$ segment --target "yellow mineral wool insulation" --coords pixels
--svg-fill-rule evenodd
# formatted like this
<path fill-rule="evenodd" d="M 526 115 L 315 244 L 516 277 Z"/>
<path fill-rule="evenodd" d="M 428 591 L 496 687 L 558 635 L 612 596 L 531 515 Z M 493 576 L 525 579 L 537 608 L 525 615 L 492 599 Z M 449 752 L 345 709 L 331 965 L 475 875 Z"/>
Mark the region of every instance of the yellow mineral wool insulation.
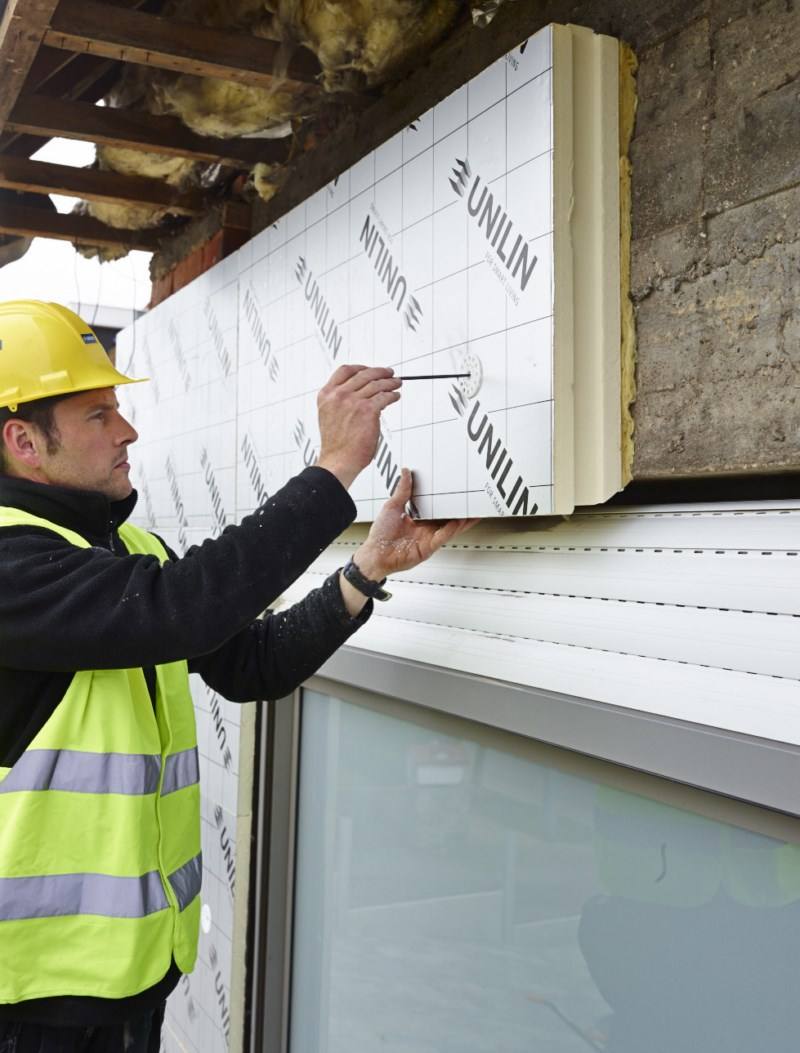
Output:
<path fill-rule="evenodd" d="M 257 163 L 250 173 L 247 186 L 252 187 L 263 201 L 267 202 L 274 196 L 281 187 L 284 174 L 280 166 L 271 165 L 264 163 Z"/>
<path fill-rule="evenodd" d="M 471 14 L 473 22 L 478 28 L 485 28 L 491 23 L 504 0 L 472 0 L 471 5 Z"/>
<path fill-rule="evenodd" d="M 190 75 L 182 75 L 173 81 L 163 81 L 154 86 L 154 95 L 159 104 L 159 112 L 177 115 L 189 128 L 199 134 L 224 138 L 256 133 L 285 123 L 288 118 L 297 112 L 297 104 L 291 94 L 241 84 L 216 78 L 202 78 Z"/>
<path fill-rule="evenodd" d="M 627 44 L 619 43 L 619 132 L 620 228 L 621 318 L 621 426 L 622 482 L 624 486 L 631 480 L 634 452 L 634 427 L 633 406 L 636 395 L 635 367 L 636 363 L 636 327 L 634 310 L 630 297 L 631 247 L 631 166 L 629 158 L 630 143 L 633 133 L 637 103 L 635 76 L 638 64 L 635 54 Z"/>
<path fill-rule="evenodd" d="M 87 259 L 97 259 L 101 262 L 113 262 L 123 258 L 128 254 L 129 250 L 123 246 L 112 247 L 108 246 L 92 246 L 84 244 L 76 244 L 74 247 L 77 253 Z"/>
<path fill-rule="evenodd" d="M 111 246 L 105 245 L 74 244 L 75 250 L 82 256 L 88 259 L 96 258 L 103 262 L 111 262 L 123 258 L 130 250 L 122 245 Z M 72 208 L 72 214 L 77 215 L 93 214 L 90 207 L 90 203 L 81 200 Z"/>
<path fill-rule="evenodd" d="M 453 22 L 460 7 L 460 0 L 276 0 L 277 19 L 292 36 L 314 50 L 324 70 L 323 81 L 328 90 L 340 87 L 346 71 L 355 71 L 364 75 L 368 84 L 380 83 L 402 68 L 417 53 L 421 54 L 439 40 Z"/>
<path fill-rule="evenodd" d="M 166 155 L 122 147 L 104 145 L 97 148 L 97 158 L 101 169 L 116 171 L 121 174 L 141 176 L 163 180 L 174 186 L 181 186 L 189 182 L 198 163 L 186 158 Z"/>
<path fill-rule="evenodd" d="M 194 179 L 197 163 L 183 158 L 158 154 L 126 148 L 103 145 L 97 147 L 97 162 L 100 169 L 119 173 L 163 180 L 173 186 L 185 186 Z M 168 209 L 143 205 L 94 202 L 82 202 L 76 209 L 118 229 L 143 229 L 155 227 L 170 213 Z M 116 256 L 106 256 L 104 248 L 96 253 L 102 259 L 119 258 Z"/>
<path fill-rule="evenodd" d="M 121 204 L 93 201 L 88 203 L 87 212 L 98 220 L 118 229 L 144 229 L 158 226 L 168 213 L 166 208 L 155 208 L 145 205 Z"/>

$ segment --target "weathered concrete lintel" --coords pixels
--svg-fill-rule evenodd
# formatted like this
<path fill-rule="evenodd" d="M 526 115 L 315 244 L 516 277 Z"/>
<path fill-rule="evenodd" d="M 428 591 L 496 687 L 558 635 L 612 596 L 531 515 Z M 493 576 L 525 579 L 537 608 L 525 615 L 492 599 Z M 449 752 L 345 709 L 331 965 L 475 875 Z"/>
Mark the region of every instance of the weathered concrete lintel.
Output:
<path fill-rule="evenodd" d="M 796 483 L 794 493 L 797 494 L 797 485 L 800 481 L 797 460 L 785 464 L 773 463 L 766 472 L 763 465 L 745 465 L 737 464 L 698 466 L 689 474 L 676 470 L 653 471 L 637 475 L 633 483 L 661 483 L 675 481 L 698 480 L 724 480 L 772 477 L 783 477 Z"/>

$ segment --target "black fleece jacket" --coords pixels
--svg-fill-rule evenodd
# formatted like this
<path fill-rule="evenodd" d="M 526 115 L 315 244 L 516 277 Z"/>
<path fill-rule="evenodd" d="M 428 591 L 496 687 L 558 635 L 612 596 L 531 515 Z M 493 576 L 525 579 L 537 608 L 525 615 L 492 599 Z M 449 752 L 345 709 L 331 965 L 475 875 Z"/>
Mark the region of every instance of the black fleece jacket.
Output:
<path fill-rule="evenodd" d="M 116 503 L 100 495 L 0 476 L 0 505 L 16 507 L 77 532 L 93 545 L 89 549 L 77 548 L 52 531 L 29 526 L 0 528 L 0 766 L 12 767 L 62 699 L 76 670 L 143 667 L 153 693 L 154 665 L 182 659 L 216 691 L 233 702 L 281 698 L 305 680 L 370 616 L 371 601 L 357 619 L 351 619 L 344 607 L 336 575 L 285 612 L 259 616 L 354 519 L 355 505 L 337 479 L 322 468 L 307 468 L 238 525 L 227 528 L 219 538 L 209 540 L 161 566 L 154 556 L 128 554 L 116 531 L 136 506 L 136 494 Z M 130 999 L 52 998 L 0 1006 L 0 1019 L 22 1019 L 76 1026 L 102 1026 L 155 1006 L 174 988 L 180 975 L 174 965 L 159 985 Z"/>

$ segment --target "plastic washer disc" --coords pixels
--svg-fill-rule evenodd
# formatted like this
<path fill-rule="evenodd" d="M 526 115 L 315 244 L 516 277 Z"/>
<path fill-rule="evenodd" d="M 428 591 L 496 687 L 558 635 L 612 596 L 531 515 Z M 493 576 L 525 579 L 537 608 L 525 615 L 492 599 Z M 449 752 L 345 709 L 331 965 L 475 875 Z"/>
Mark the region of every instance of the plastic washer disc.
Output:
<path fill-rule="evenodd" d="M 464 357 L 459 372 L 469 372 L 470 376 L 459 379 L 457 383 L 462 392 L 470 399 L 475 397 L 480 389 L 483 377 L 483 371 L 480 359 L 475 354 L 469 353 Z"/>

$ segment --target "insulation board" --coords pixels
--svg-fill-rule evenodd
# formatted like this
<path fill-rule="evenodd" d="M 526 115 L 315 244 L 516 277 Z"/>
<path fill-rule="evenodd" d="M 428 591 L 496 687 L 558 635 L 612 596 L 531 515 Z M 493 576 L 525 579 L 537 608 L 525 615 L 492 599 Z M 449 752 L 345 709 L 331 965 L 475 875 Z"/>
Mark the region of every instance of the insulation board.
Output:
<path fill-rule="evenodd" d="M 375 460 L 351 488 L 361 521 L 370 521 L 397 483 L 403 464 L 415 474 L 414 505 L 420 517 L 549 515 L 605 500 L 621 486 L 618 116 L 619 43 L 582 28 L 549 26 L 508 54 L 243 246 L 241 250 L 152 311 L 121 337 L 121 361 L 153 379 L 150 396 L 137 392 L 137 406 L 160 406 L 145 434 L 169 436 L 172 474 L 182 459 L 203 475 L 220 455 L 217 471 L 232 484 L 236 462 L 244 462 L 243 485 L 255 505 L 320 453 L 315 395 L 342 363 L 392 366 L 398 375 L 469 374 L 461 379 L 409 380 L 398 403 L 384 412 Z M 238 435 L 222 454 L 220 430 L 235 417 Z M 164 421 L 163 398 L 172 399 L 177 417 Z"/>
<path fill-rule="evenodd" d="M 415 507 L 421 517 L 544 515 L 571 511 L 577 499 L 604 500 L 619 487 L 619 313 L 617 134 L 618 42 L 576 28 L 550 26 L 516 48 L 260 234 L 247 247 L 239 285 L 239 353 L 240 407 L 260 435 L 269 486 L 297 471 L 317 456 L 316 393 L 340 363 L 392 366 L 398 375 L 470 374 L 464 378 L 408 381 L 400 402 L 385 412 L 375 462 L 352 489 L 361 520 L 370 520 L 396 484 L 401 464 L 415 471 Z M 609 444 L 611 465 L 591 474 L 590 494 L 576 494 L 577 462 Z M 607 252 L 598 274 L 581 273 L 577 292 L 575 251 L 599 247 Z M 583 395 L 575 386 L 575 362 L 582 355 L 589 404 L 576 434 L 573 403 Z M 610 391 L 592 381 L 598 371 L 611 376 Z M 589 181 L 584 200 L 574 207 L 579 180 Z M 598 96 L 601 110 L 586 117 L 579 110 L 594 106 Z M 582 119 L 589 127 L 577 143 L 575 129 Z M 579 331 L 588 314 L 595 325 L 586 335 Z"/>

